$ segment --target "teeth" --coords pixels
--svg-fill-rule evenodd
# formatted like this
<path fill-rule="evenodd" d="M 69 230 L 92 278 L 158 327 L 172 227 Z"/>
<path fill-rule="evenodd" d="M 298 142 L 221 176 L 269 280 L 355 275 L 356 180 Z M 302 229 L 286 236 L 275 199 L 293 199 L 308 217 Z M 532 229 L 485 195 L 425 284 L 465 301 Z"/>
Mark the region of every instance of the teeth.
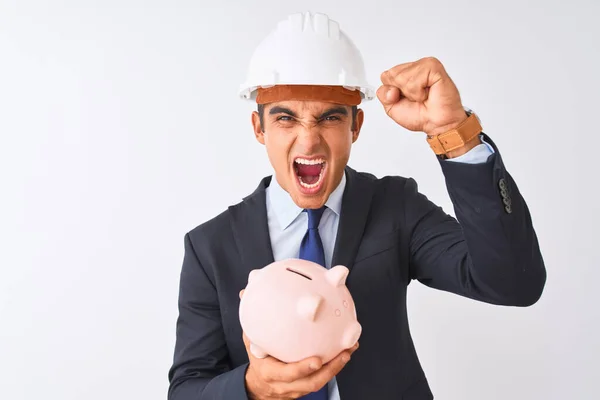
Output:
<path fill-rule="evenodd" d="M 310 189 L 317 187 L 321 182 L 323 175 L 323 170 L 325 169 L 322 169 L 319 175 L 318 181 L 312 184 L 308 184 L 304 182 L 303 181 L 301 177 L 298 177 L 299 181 L 301 186 L 305 188 Z"/>
<path fill-rule="evenodd" d="M 296 163 L 301 164 L 308 165 L 312 165 L 323 164 L 325 161 L 322 159 L 309 160 L 300 158 L 297 158 L 295 161 Z"/>

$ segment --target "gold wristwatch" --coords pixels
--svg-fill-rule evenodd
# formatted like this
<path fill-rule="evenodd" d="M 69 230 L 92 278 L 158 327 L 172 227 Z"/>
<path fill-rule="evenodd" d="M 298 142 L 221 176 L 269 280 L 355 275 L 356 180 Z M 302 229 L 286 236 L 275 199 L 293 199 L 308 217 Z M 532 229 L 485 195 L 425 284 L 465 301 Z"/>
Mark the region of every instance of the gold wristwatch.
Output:
<path fill-rule="evenodd" d="M 453 129 L 438 135 L 432 136 L 427 136 L 427 141 L 436 155 L 441 155 L 446 154 L 451 151 L 460 148 L 478 136 L 483 131 L 479 118 L 473 111 L 466 107 L 464 107 L 466 113 L 468 117 L 460 125 Z"/>

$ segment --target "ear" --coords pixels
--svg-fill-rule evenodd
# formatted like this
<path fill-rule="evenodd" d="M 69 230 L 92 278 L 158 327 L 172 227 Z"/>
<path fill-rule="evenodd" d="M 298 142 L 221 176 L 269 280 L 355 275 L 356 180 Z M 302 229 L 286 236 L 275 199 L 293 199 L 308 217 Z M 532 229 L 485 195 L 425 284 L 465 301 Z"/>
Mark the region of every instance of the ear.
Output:
<path fill-rule="evenodd" d="M 253 126 L 253 130 L 256 138 L 258 142 L 264 145 L 265 144 L 264 133 L 260 121 L 260 117 L 257 111 L 253 111 L 252 114 L 251 118 L 251 122 Z"/>
<path fill-rule="evenodd" d="M 337 265 L 332 268 L 325 273 L 327 282 L 335 287 L 344 285 L 349 271 L 346 267 L 341 265 Z"/>
<path fill-rule="evenodd" d="M 356 118 L 354 122 L 354 126 L 352 128 L 352 143 L 356 142 L 359 136 L 364 120 L 364 112 L 362 109 L 358 109 L 357 112 Z"/>
<path fill-rule="evenodd" d="M 316 294 L 306 294 L 298 299 L 297 306 L 297 311 L 300 316 L 313 322 L 315 318 L 323 299 L 320 295 Z"/>

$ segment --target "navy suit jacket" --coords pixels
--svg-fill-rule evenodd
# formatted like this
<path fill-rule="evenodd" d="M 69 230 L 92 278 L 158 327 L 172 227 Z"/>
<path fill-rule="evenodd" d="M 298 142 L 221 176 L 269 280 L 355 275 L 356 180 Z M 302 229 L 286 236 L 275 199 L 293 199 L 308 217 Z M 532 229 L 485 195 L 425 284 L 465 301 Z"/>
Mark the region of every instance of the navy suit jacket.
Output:
<path fill-rule="evenodd" d="M 515 182 L 504 166 L 499 150 L 488 135 L 484 139 L 496 150 L 484 164 L 465 164 L 439 160 L 456 215 L 456 219 L 446 213 L 419 192 L 415 180 L 398 176 L 375 177 L 346 167 L 347 178 L 332 265 L 346 265 L 350 271 L 346 282 L 355 302 L 358 319 L 363 329 L 360 339 L 360 347 L 337 377 L 341 400 L 391 399 L 426 400 L 433 396 L 413 345 L 407 318 L 407 288 L 412 279 L 428 286 L 495 305 L 530 306 L 540 298 L 546 279 L 546 271 L 528 208 Z M 267 176 L 249 197 L 184 235 L 185 252 L 180 279 L 179 306 L 174 361 L 169 373 L 169 400 L 225 399 L 230 400 L 246 400 L 245 377 L 248 360 L 238 316 L 239 291 L 246 286 L 249 272 L 273 262 L 267 222 L 265 189 L 272 178 Z"/>

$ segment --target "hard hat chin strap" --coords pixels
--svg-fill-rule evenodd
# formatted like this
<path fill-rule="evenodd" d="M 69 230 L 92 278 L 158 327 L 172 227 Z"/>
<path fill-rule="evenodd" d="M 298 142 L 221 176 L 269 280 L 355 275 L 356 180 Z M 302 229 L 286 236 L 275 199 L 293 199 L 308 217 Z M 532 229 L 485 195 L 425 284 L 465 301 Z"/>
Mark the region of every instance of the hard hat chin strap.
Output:
<path fill-rule="evenodd" d="M 329 102 L 352 106 L 360 104 L 362 99 L 360 91 L 347 89 L 342 86 L 310 85 L 276 85 L 269 88 L 258 88 L 256 99 L 256 104 L 263 104 L 282 101 L 299 100 L 303 101 L 308 100 Z"/>

